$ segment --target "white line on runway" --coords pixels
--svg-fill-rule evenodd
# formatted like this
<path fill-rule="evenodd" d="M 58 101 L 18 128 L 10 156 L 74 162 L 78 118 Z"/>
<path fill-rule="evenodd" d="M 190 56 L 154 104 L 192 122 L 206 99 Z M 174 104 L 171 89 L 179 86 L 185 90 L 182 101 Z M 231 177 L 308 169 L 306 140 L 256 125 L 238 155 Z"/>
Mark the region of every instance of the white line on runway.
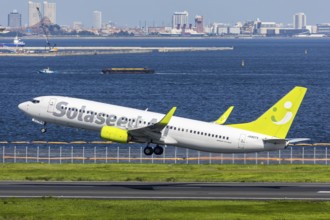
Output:
<path fill-rule="evenodd" d="M 326 194 L 330 194 L 330 191 L 319 191 L 316 193 Z"/>

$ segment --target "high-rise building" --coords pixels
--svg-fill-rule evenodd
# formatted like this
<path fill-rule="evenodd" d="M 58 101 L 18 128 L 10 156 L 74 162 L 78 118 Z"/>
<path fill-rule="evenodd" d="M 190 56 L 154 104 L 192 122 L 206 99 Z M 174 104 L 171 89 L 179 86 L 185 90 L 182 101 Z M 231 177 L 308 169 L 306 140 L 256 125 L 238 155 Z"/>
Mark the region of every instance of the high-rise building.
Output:
<path fill-rule="evenodd" d="M 195 25 L 197 34 L 198 33 L 204 33 L 204 27 L 203 20 L 203 16 L 196 15 L 195 20 Z"/>
<path fill-rule="evenodd" d="M 102 12 L 98 11 L 93 11 L 93 28 L 96 29 L 101 29 L 102 27 Z"/>
<path fill-rule="evenodd" d="M 43 16 L 48 18 L 52 24 L 56 24 L 56 3 L 50 3 L 46 1 L 44 1 L 43 4 Z"/>
<path fill-rule="evenodd" d="M 22 15 L 16 10 L 12 10 L 14 11 L 9 14 L 8 15 L 8 27 L 16 28 L 20 28 L 22 23 Z"/>
<path fill-rule="evenodd" d="M 35 2 L 29 1 L 28 4 L 28 8 L 29 22 L 28 24 L 30 27 L 36 24 L 40 21 L 39 16 L 37 9 L 37 7 L 40 8 L 41 6 L 41 4 L 37 2 Z"/>
<path fill-rule="evenodd" d="M 75 30 L 82 30 L 83 28 L 83 23 L 80 21 L 74 21 L 73 24 L 72 28 Z"/>
<path fill-rule="evenodd" d="M 172 28 L 175 29 L 183 29 L 184 27 L 188 27 L 188 17 L 189 15 L 187 11 L 183 11 L 185 12 L 176 12 L 173 14 L 172 21 Z"/>
<path fill-rule="evenodd" d="M 294 29 L 301 29 L 305 28 L 305 27 L 307 24 L 306 19 L 306 15 L 303 13 L 297 13 L 293 15 L 293 25 Z"/>

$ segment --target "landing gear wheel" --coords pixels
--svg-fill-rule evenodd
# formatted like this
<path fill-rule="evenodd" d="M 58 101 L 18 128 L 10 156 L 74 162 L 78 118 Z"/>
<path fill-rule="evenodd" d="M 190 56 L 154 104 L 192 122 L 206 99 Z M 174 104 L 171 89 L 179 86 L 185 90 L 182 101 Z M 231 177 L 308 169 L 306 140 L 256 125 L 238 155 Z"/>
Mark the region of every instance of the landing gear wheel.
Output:
<path fill-rule="evenodd" d="M 45 133 L 47 130 L 47 128 L 42 128 L 41 131 L 43 133 Z"/>
<path fill-rule="evenodd" d="M 152 155 L 154 152 L 153 148 L 152 147 L 148 147 L 148 146 L 144 148 L 144 154 L 148 156 Z"/>
<path fill-rule="evenodd" d="M 156 146 L 154 149 L 154 154 L 157 155 L 162 155 L 164 151 L 163 147 L 159 146 Z"/>

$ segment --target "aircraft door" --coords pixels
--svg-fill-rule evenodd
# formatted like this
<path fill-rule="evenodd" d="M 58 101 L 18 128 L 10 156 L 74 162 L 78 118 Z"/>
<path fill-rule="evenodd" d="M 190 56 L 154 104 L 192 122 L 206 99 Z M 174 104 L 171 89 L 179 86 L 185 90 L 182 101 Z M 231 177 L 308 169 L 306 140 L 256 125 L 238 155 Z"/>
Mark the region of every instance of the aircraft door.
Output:
<path fill-rule="evenodd" d="M 241 134 L 239 139 L 238 148 L 240 149 L 244 149 L 246 141 L 246 135 L 242 134 Z"/>
<path fill-rule="evenodd" d="M 56 99 L 54 98 L 52 98 L 49 100 L 47 112 L 52 113 L 53 113 L 55 105 L 56 105 Z"/>

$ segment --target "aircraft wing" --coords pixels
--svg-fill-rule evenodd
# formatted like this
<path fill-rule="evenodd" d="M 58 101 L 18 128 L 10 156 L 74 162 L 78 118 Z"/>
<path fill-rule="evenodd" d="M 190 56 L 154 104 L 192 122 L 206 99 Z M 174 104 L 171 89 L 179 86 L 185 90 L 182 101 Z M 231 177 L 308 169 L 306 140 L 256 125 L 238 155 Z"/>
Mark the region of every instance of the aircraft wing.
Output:
<path fill-rule="evenodd" d="M 235 106 L 231 106 L 225 111 L 227 112 L 225 112 L 215 121 L 213 122 L 216 124 L 223 125 L 226 121 L 231 113 L 234 107 Z"/>
<path fill-rule="evenodd" d="M 173 107 L 160 121 L 156 123 L 145 127 L 129 130 L 128 129 L 128 133 L 133 139 L 138 140 L 146 140 L 148 141 L 154 139 L 160 139 L 161 135 L 161 131 L 167 126 L 170 121 L 176 110 L 176 107 Z"/>

